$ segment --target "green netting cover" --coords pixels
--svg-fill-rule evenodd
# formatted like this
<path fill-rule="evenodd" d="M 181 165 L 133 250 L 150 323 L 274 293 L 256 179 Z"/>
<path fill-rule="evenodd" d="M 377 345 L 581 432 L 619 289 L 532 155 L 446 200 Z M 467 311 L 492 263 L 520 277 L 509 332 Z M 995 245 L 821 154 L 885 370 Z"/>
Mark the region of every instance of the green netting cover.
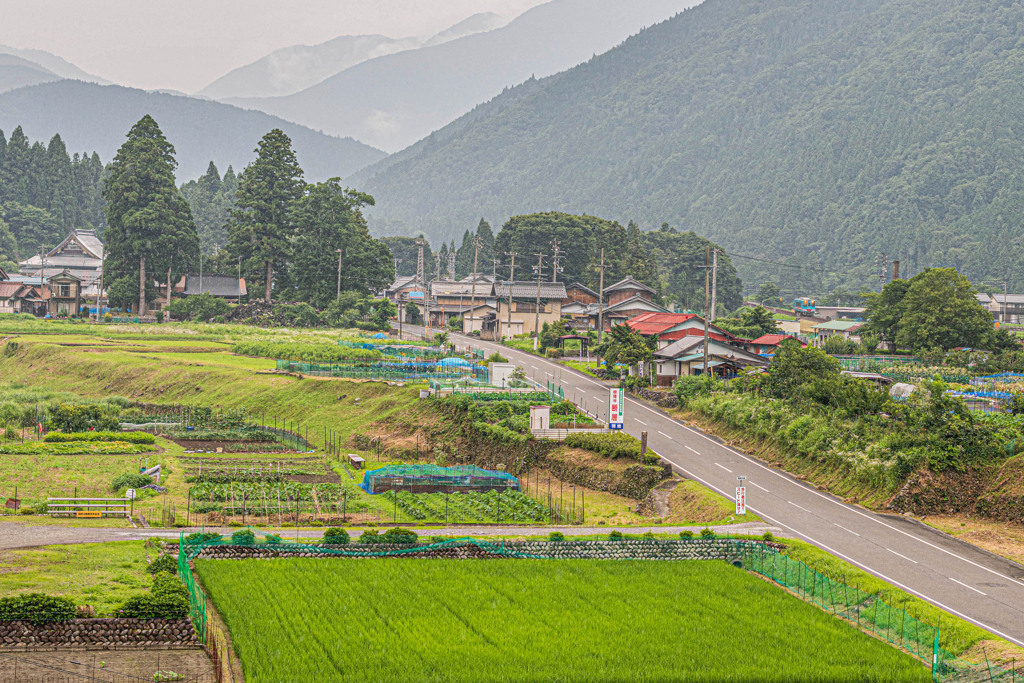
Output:
<path fill-rule="evenodd" d="M 488 488 L 519 490 L 519 480 L 506 472 L 487 470 L 474 465 L 466 465 L 447 467 L 430 464 L 404 464 L 389 466 L 366 472 L 361 487 L 370 494 L 374 494 L 396 489 L 419 487 L 438 487 L 474 489 Z"/>

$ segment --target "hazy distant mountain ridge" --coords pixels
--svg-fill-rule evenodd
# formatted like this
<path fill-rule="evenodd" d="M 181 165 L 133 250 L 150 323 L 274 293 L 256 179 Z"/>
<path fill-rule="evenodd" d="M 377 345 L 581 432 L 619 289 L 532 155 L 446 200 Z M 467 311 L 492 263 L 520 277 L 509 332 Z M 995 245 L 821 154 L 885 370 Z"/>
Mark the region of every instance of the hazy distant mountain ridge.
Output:
<path fill-rule="evenodd" d="M 63 78 L 80 80 L 102 84 L 110 84 L 110 81 L 91 74 L 62 58 L 46 51 L 34 49 L 23 49 L 0 45 L 0 54 L 12 55 L 37 65 L 41 70 L 49 72 Z"/>
<path fill-rule="evenodd" d="M 53 81 L 61 79 L 56 74 L 35 63 L 17 56 L 0 53 L 0 93 L 26 86 Z"/>
<path fill-rule="evenodd" d="M 626 4 L 618 0 L 557 0 L 532 8 L 502 28 L 474 34 L 436 46 L 407 51 L 369 60 L 339 73 L 318 84 L 287 97 L 230 99 L 233 104 L 263 111 L 336 135 L 349 135 L 386 150 L 399 150 L 450 122 L 479 103 L 488 100 L 509 86 L 567 69 L 613 47 L 643 27 L 662 21 L 698 0 L 645 0 Z"/>
<path fill-rule="evenodd" d="M 255 158 L 254 150 L 261 137 L 273 128 L 280 128 L 291 137 L 299 161 L 310 181 L 346 176 L 383 157 L 384 153 L 354 140 L 332 137 L 268 115 L 207 100 L 149 92 L 117 86 L 104 86 L 78 81 L 63 80 L 0 93 L 0 130 L 11 130 L 20 124 L 30 138 L 46 140 L 58 132 L 70 150 L 95 150 L 106 163 L 111 160 L 133 124 L 146 114 L 152 115 L 177 151 L 179 182 L 202 176 L 212 159 L 221 169 L 231 165 L 239 171 Z"/>
<path fill-rule="evenodd" d="M 954 266 L 975 280 L 1006 277 L 1024 258 L 1024 152 L 1018 132 L 1024 128 L 1024 39 L 1024 3 L 939 0 L 770 0 L 711 0 L 635 37 L 618 48 L 565 73 L 512 90 L 408 149 L 349 179 L 378 199 L 369 216 L 375 230 L 393 233 L 397 226 L 425 231 L 433 242 L 453 238 L 482 215 L 495 223 L 510 215 L 546 210 L 578 211 L 655 228 L 663 222 L 704 235 L 739 253 L 789 261 L 796 269 L 736 261 L 746 280 L 782 277 L 797 287 L 826 291 L 837 284 L 877 287 L 881 256 L 901 259 L 905 273 L 940 264 Z"/>
<path fill-rule="evenodd" d="M 433 36 L 394 39 L 380 35 L 341 36 L 314 46 L 299 45 L 279 49 L 252 63 L 230 71 L 197 92 L 198 96 L 221 100 L 236 98 L 284 96 L 298 92 L 346 69 L 373 58 L 442 43 L 473 33 L 490 30 L 503 24 L 504 20 L 495 13 L 478 13 Z"/>

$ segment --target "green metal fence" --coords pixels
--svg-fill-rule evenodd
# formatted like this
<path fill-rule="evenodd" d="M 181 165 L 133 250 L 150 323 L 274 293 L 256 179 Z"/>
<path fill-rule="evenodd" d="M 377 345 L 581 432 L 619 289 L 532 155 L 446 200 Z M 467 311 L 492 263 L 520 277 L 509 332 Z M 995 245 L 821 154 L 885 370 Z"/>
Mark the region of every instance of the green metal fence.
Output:
<path fill-rule="evenodd" d="M 802 598 L 837 616 L 845 619 L 923 661 L 932 669 L 933 679 L 937 681 L 989 681 L 1003 683 L 1024 683 L 1024 674 L 988 665 L 975 665 L 959 659 L 940 646 L 940 625 L 932 626 L 921 621 L 902 608 L 887 603 L 878 596 L 829 578 L 806 565 L 762 544 L 746 544 L 743 567 L 789 589 Z"/>
<path fill-rule="evenodd" d="M 186 552 L 187 545 L 184 541 L 184 533 L 179 536 L 178 567 L 178 574 L 188 590 L 189 596 L 189 610 L 190 618 L 195 627 L 199 640 L 205 643 L 207 630 L 207 597 L 196 584 L 191 569 L 188 564 L 188 558 Z"/>
<path fill-rule="evenodd" d="M 377 362 L 363 361 L 338 361 L 327 363 L 303 362 L 278 359 L 276 363 L 276 369 L 313 375 L 380 381 L 408 381 L 437 379 L 451 382 L 470 380 L 485 384 L 488 380 L 488 369 L 480 365 L 461 365 L 445 366 L 424 361 L 414 362 L 394 360 Z"/>

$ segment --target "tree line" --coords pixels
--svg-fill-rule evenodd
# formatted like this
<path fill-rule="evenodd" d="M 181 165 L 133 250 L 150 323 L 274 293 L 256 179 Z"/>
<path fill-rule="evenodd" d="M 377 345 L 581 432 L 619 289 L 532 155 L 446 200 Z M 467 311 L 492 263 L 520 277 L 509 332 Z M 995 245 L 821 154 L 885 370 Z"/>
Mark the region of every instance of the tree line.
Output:
<path fill-rule="evenodd" d="M 54 135 L 46 146 L 40 141 L 31 142 L 20 125 L 11 132 L 9 140 L 0 130 L 0 268 L 17 271 L 17 261 L 26 259 L 41 249 L 51 249 L 72 229 L 96 229 L 101 231 L 105 226 L 104 201 L 101 195 L 105 171 L 98 154 L 69 154 L 60 135 Z"/>
<path fill-rule="evenodd" d="M 705 303 L 705 266 L 709 251 L 720 247 L 692 232 L 681 232 L 664 223 L 658 230 L 645 232 L 633 221 L 626 225 L 592 216 L 549 212 L 511 217 L 495 236 L 487 220 L 481 219 L 476 228 L 464 232 L 460 246 L 443 243 L 440 249 L 442 278 L 447 277 L 448 254 L 455 253 L 455 277 L 460 279 L 472 274 L 475 243 L 479 239 L 480 246 L 476 271 L 506 280 L 513 276 L 511 254 L 515 253 L 515 280 L 535 280 L 539 254 L 544 254 L 543 279 L 571 283 L 578 282 L 596 291 L 600 288 L 601 251 L 604 251 L 604 283 L 606 287 L 629 275 L 656 290 L 656 299 L 667 305 L 673 303 L 684 309 L 703 310 Z M 729 257 L 720 252 L 717 277 L 718 301 L 721 311 L 733 311 L 742 304 L 742 283 Z M 413 237 L 384 237 L 399 263 L 398 274 L 415 275 L 418 245 Z M 423 237 L 426 277 L 431 280 L 438 264 L 428 240 Z M 554 244 L 557 240 L 559 249 L 558 272 L 554 273 Z"/>
<path fill-rule="evenodd" d="M 268 304 L 275 298 L 305 302 L 322 309 L 338 297 L 338 290 L 364 293 L 382 290 L 395 276 L 390 252 L 383 242 L 371 238 L 360 209 L 373 203 L 372 196 L 342 187 L 338 178 L 315 184 L 306 183 L 288 137 L 278 128 L 267 133 L 255 148 L 256 159 L 235 178 L 231 168 L 222 179 L 213 163 L 204 177 L 178 188 L 175 183 L 175 150 L 152 117 L 147 115 L 133 126 L 110 167 L 103 189 L 108 227 L 105 236 L 108 254 L 103 276 L 110 304 L 143 314 L 158 295 L 156 281 L 173 281 L 183 274 L 197 271 L 201 249 L 200 224 L 207 239 L 225 241 L 211 258 L 212 266 L 234 274 L 233 264 Z"/>

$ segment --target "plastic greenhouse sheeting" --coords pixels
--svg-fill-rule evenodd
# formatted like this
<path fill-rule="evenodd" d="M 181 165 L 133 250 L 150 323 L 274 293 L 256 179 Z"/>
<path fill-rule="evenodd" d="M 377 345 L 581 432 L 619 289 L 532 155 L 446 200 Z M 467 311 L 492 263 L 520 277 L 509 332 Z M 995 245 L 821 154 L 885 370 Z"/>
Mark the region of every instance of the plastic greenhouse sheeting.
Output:
<path fill-rule="evenodd" d="M 366 472 L 361 487 L 370 494 L 380 493 L 384 491 L 383 486 L 395 487 L 432 486 L 459 488 L 472 488 L 489 487 L 497 489 L 519 489 L 518 479 L 509 473 L 501 471 L 487 470 L 474 465 L 466 465 L 447 467 L 430 464 L 405 464 L 388 466 Z"/>

